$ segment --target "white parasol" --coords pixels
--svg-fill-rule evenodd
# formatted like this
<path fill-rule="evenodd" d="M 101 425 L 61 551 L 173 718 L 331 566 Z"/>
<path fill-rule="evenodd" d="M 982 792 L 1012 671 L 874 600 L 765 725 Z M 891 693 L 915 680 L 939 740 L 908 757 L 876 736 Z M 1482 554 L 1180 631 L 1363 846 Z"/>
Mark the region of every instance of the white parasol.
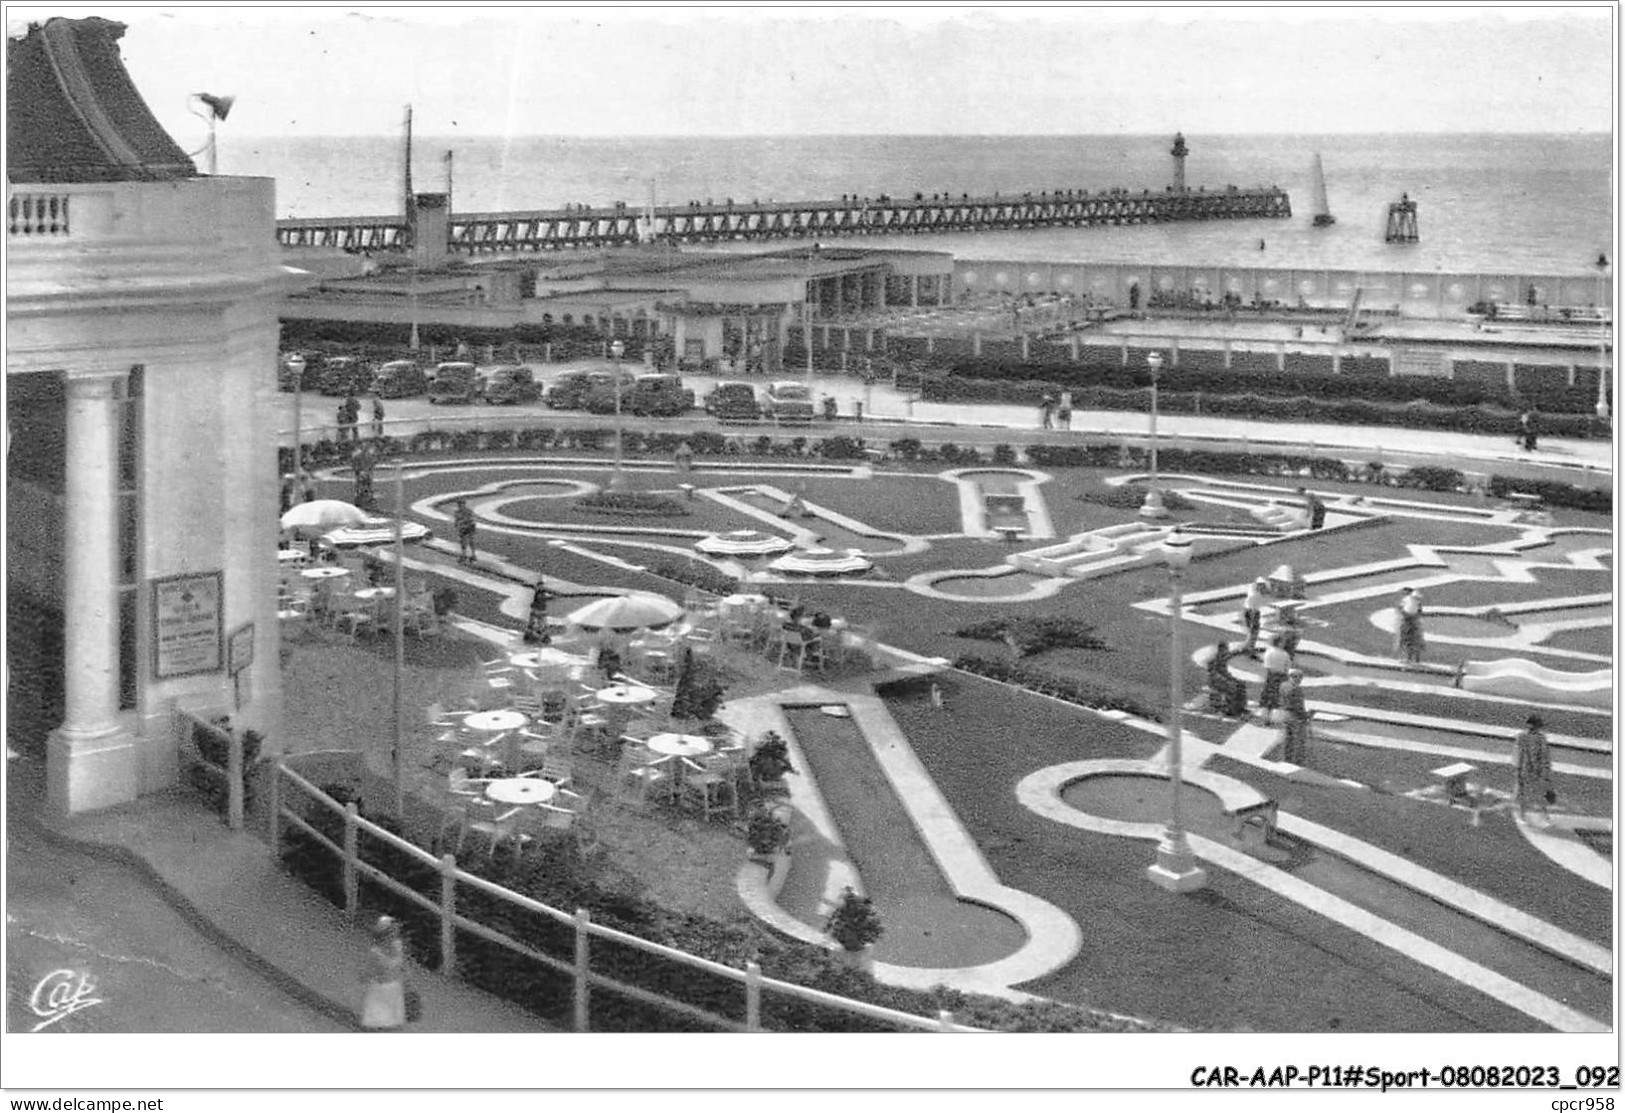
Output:
<path fill-rule="evenodd" d="M 567 625 L 589 629 L 628 632 L 639 629 L 656 628 L 667 625 L 683 616 L 684 610 L 681 605 L 663 596 L 650 593 L 633 593 L 626 595 L 599 600 L 570 613 L 564 620 Z"/>
<path fill-rule="evenodd" d="M 775 571 L 815 575 L 849 574 L 867 571 L 873 567 L 873 563 L 856 550 L 838 551 L 822 548 L 812 548 L 778 557 L 769 563 L 769 567 Z"/>
<path fill-rule="evenodd" d="M 394 538 L 394 523 L 392 519 L 368 517 L 362 524 L 334 530 L 323 535 L 322 542 L 335 547 L 372 546 L 390 544 Z M 403 543 L 423 540 L 431 536 L 431 531 L 419 522 L 403 521 L 401 529 Z"/>
<path fill-rule="evenodd" d="M 707 555 L 760 556 L 786 552 L 793 547 L 792 542 L 781 536 L 750 530 L 737 530 L 722 534 L 714 534 L 696 542 L 694 548 Z"/>
<path fill-rule="evenodd" d="M 324 532 L 345 527 L 358 526 L 366 522 L 370 515 L 353 504 L 339 500 L 323 499 L 296 504 L 280 517 L 280 527 L 284 530 L 299 528 Z"/>

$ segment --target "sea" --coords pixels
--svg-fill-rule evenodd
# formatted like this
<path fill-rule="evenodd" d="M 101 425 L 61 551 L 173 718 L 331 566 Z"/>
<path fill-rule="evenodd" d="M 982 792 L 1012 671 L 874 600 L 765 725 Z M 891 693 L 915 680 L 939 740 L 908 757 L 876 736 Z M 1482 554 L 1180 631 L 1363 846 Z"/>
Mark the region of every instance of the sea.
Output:
<path fill-rule="evenodd" d="M 1292 197 L 1292 218 L 1119 227 L 865 237 L 864 244 L 943 250 L 965 259 L 1061 262 L 1096 262 L 1573 275 L 1597 274 L 1599 253 L 1615 258 L 1615 165 L 1612 136 L 1603 134 L 1272 135 L 1186 136 L 1188 188 L 1280 186 Z M 746 138 L 414 137 L 413 186 L 421 192 L 446 189 L 449 150 L 453 214 L 553 208 L 569 203 L 606 207 L 623 200 L 632 208 L 700 201 L 833 200 L 842 196 L 1018 195 L 1049 190 L 1162 189 L 1172 181 L 1171 136 L 791 136 Z M 221 132 L 219 172 L 276 179 L 278 217 L 377 216 L 400 213 L 403 188 L 402 137 L 253 139 Z M 1420 242 L 1404 246 L 1384 242 L 1388 206 L 1404 194 L 1417 203 Z M 1312 227 L 1313 161 L 1321 156 L 1332 227 Z M 729 245 L 731 250 L 764 251 L 757 243 Z"/>

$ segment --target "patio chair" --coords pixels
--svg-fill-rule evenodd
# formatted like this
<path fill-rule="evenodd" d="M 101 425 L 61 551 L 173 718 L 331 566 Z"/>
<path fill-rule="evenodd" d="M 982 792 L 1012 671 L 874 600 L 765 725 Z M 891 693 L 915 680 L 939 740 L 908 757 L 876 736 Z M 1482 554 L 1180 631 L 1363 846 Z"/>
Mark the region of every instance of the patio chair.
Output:
<path fill-rule="evenodd" d="M 803 671 L 807 661 L 807 640 L 800 631 L 789 629 L 781 629 L 778 636 L 776 667 L 782 669 L 790 669 L 799 673 Z"/>
<path fill-rule="evenodd" d="M 485 842 L 487 858 L 494 863 L 498 853 L 505 844 L 512 844 L 512 853 L 517 857 L 519 852 L 518 827 L 525 809 L 521 806 L 508 807 L 481 799 L 471 800 L 465 808 L 458 843 L 460 849 L 470 834 L 478 836 Z"/>
<path fill-rule="evenodd" d="M 684 798 L 697 797 L 702 805 L 704 818 L 708 823 L 713 812 L 722 809 L 722 797 L 726 796 L 729 813 L 737 818 L 739 813 L 737 782 L 737 770 L 731 757 L 720 754 L 702 755 L 698 760 L 681 758 L 684 769 L 682 786 Z"/>
<path fill-rule="evenodd" d="M 560 788 L 570 785 L 573 778 L 573 763 L 569 750 L 564 747 L 548 747 L 541 759 L 540 773 L 542 777 Z"/>
<path fill-rule="evenodd" d="M 622 748 L 617 770 L 616 781 L 617 790 L 622 796 L 635 795 L 639 805 L 647 805 L 649 792 L 652 787 L 669 783 L 670 775 L 668 764 L 673 759 L 654 754 L 647 746 L 635 739 L 627 739 Z"/>
<path fill-rule="evenodd" d="M 346 633 L 353 639 L 364 630 L 370 631 L 376 628 L 376 621 L 374 613 L 367 601 L 356 598 L 353 594 L 345 593 L 334 596 L 332 627 L 339 632 Z"/>

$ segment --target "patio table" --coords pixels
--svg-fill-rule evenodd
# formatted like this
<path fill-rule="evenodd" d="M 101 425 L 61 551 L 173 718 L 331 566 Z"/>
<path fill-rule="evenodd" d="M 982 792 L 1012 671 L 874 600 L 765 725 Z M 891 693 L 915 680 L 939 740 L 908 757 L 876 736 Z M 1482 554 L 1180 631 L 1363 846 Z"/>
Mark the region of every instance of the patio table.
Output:
<path fill-rule="evenodd" d="M 528 717 L 521 712 L 505 709 L 473 712 L 465 717 L 464 726 L 471 730 L 492 733 L 516 730 L 526 725 L 529 721 Z"/>
<path fill-rule="evenodd" d="M 318 581 L 346 577 L 350 575 L 350 570 L 339 566 L 329 565 L 305 569 L 300 573 L 301 577 Z"/>
<path fill-rule="evenodd" d="M 491 781 L 486 788 L 486 795 L 494 801 L 517 805 L 544 804 L 552 800 L 556 793 L 556 786 L 543 778 L 504 778 Z"/>
<path fill-rule="evenodd" d="M 548 666 L 584 666 L 590 663 L 588 656 L 572 654 L 552 647 L 542 647 L 537 649 L 520 651 L 510 654 L 509 659 L 510 663 L 522 669 L 533 669 Z"/>
<path fill-rule="evenodd" d="M 596 698 L 602 703 L 630 706 L 655 701 L 658 697 L 659 693 L 652 689 L 628 685 L 615 685 L 598 690 Z"/>

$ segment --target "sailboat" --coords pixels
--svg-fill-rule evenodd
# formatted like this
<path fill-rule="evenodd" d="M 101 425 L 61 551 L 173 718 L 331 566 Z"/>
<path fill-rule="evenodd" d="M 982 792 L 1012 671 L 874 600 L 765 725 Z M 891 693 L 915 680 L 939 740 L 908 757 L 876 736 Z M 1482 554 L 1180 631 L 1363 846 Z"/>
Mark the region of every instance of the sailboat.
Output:
<path fill-rule="evenodd" d="M 1311 224 L 1316 227 L 1325 227 L 1334 224 L 1337 219 L 1330 213 L 1327 199 L 1321 155 L 1317 152 L 1314 157 L 1312 175 L 1314 213 Z"/>

